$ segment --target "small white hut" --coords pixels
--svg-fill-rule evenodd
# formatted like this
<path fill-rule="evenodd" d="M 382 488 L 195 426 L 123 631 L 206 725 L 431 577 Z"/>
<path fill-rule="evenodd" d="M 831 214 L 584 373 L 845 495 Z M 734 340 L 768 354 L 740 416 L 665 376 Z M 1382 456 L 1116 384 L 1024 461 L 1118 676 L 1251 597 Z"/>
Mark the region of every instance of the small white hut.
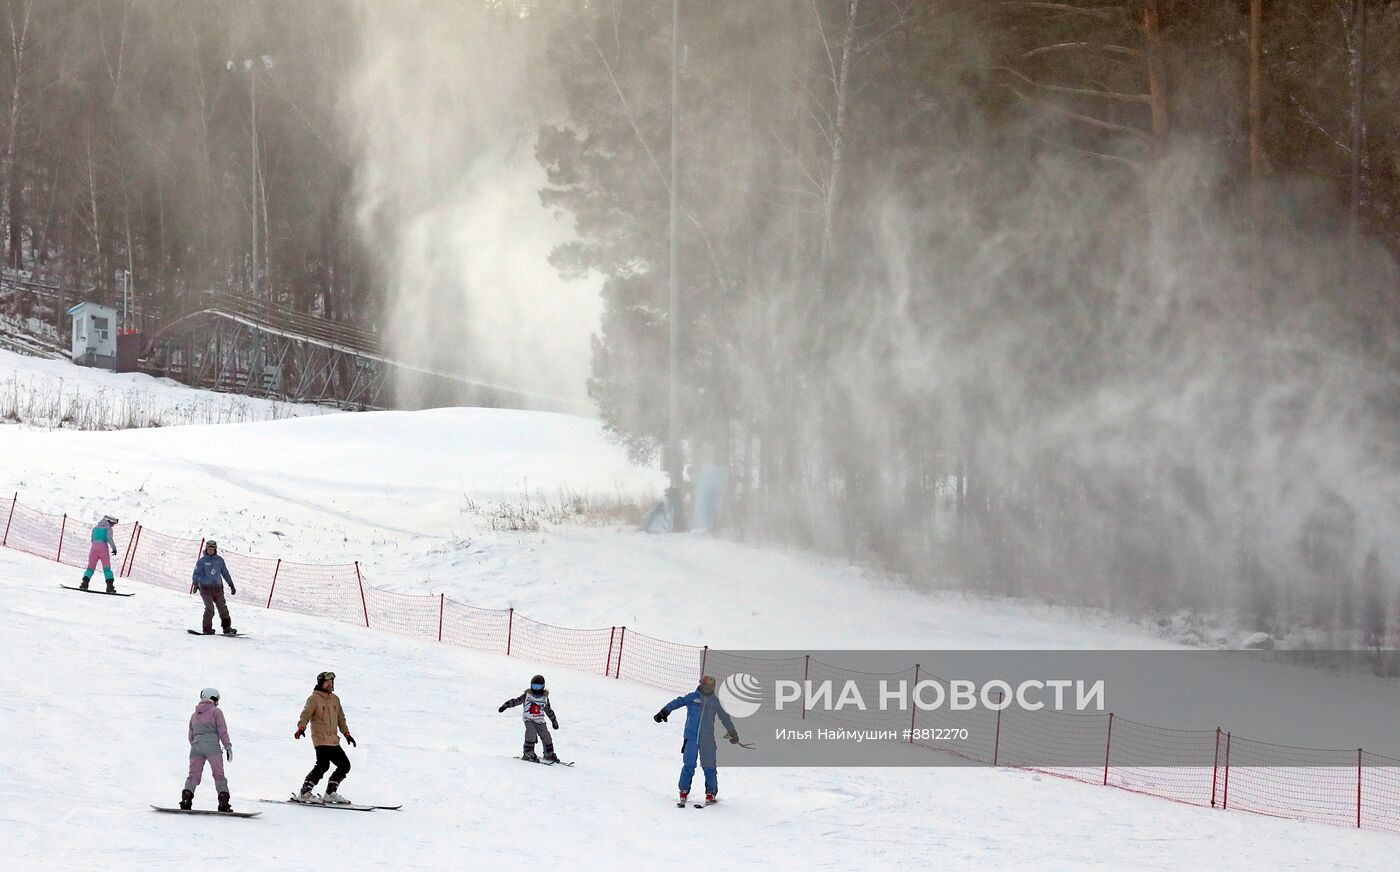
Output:
<path fill-rule="evenodd" d="M 89 302 L 83 302 L 67 310 L 72 322 L 71 345 L 71 356 L 75 364 L 112 369 L 116 367 L 117 353 L 117 312 L 115 308 Z"/>

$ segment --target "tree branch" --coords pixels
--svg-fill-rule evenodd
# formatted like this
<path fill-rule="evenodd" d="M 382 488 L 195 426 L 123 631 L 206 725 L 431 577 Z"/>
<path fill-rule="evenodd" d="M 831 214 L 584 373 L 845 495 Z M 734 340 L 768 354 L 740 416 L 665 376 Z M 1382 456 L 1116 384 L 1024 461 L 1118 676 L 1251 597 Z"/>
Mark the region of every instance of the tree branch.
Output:
<path fill-rule="evenodd" d="M 815 4 L 814 0 L 808 0 L 808 5 L 817 23 L 817 28 L 828 58 L 830 70 L 830 79 L 833 85 L 833 89 L 837 87 L 837 76 L 836 65 L 831 47 L 825 33 L 824 25 L 820 13 Z"/>
<path fill-rule="evenodd" d="M 1029 59 L 1037 56 L 1054 52 L 1080 50 L 1097 50 L 1112 54 L 1118 54 L 1130 57 L 1141 57 L 1143 53 L 1141 50 L 1117 45 L 1087 42 L 1070 42 L 1044 46 L 1030 50 L 1022 55 L 1022 59 Z"/>
<path fill-rule="evenodd" d="M 1034 136 L 1035 139 L 1048 145 L 1086 156 L 1125 164 L 1134 169 L 1140 170 L 1145 166 L 1142 162 L 1128 157 L 1103 153 L 1056 141 L 1040 136 Z"/>
<path fill-rule="evenodd" d="M 1064 14 L 1075 14 L 1098 18 L 1102 20 L 1110 21 L 1119 16 L 1126 16 L 1128 12 L 1127 7 L 1104 7 L 1088 8 L 1076 6 L 1066 3 L 1044 2 L 1029 2 L 1029 0 L 1004 0 L 1001 4 L 1005 8 L 1022 11 L 1039 11 L 1058 12 Z"/>
<path fill-rule="evenodd" d="M 1150 141 L 1154 138 L 1147 132 L 1140 129 L 1102 120 L 1071 111 L 1047 101 L 1038 99 L 1022 92 L 1013 85 L 1008 83 L 1002 83 L 1005 87 L 1022 100 L 1031 104 L 1049 111 L 1080 122 L 1103 129 L 1135 136 Z"/>
<path fill-rule="evenodd" d="M 1126 94 L 1115 92 L 1048 84 L 1042 83 L 1034 80 L 1013 68 L 1004 66 L 993 66 L 984 69 L 1004 71 L 1016 77 L 1026 84 L 1038 89 L 1050 92 L 1081 97 L 1087 97 L 1133 103 L 1150 104 L 1151 99 L 1150 95 L 1142 94 Z"/>

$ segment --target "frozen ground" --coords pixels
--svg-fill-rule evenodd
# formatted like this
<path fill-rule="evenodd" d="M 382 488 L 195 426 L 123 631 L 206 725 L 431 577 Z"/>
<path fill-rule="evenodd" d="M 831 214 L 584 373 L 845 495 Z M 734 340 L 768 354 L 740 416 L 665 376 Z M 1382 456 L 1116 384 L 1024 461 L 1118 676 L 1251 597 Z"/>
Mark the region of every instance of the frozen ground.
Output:
<path fill-rule="evenodd" d="M 603 678 L 282 613 L 258 611 L 249 639 L 196 638 L 182 632 L 199 610 L 190 598 L 144 586 L 129 600 L 60 591 L 69 571 L 38 559 L 0 549 L 0 599 L 5 603 L 4 668 L 0 674 L 0 848 L 7 870 L 281 869 L 313 865 L 349 870 L 503 869 L 522 865 L 571 870 L 649 869 L 685 863 L 711 869 L 1210 870 L 1377 870 L 1394 868 L 1396 837 L 1243 814 L 1221 813 L 1020 772 L 983 769 L 722 769 L 721 805 L 701 811 L 676 809 L 671 801 L 678 759 L 678 724 L 655 725 L 649 717 L 670 695 Z M 291 792 L 310 765 L 311 749 L 290 736 L 316 671 L 332 669 L 359 747 L 343 791 L 355 800 L 406 804 L 400 812 L 329 811 L 259 803 Z M 220 688 L 236 754 L 228 769 L 235 807 L 264 813 L 254 820 L 166 817 L 146 808 L 177 801 L 187 757 L 185 722 L 205 684 Z M 558 748 L 574 769 L 547 769 L 517 762 L 520 718 L 494 710 L 538 668 L 548 674 L 560 722 Z M 207 775 L 195 803 L 210 808 L 213 792 Z"/>

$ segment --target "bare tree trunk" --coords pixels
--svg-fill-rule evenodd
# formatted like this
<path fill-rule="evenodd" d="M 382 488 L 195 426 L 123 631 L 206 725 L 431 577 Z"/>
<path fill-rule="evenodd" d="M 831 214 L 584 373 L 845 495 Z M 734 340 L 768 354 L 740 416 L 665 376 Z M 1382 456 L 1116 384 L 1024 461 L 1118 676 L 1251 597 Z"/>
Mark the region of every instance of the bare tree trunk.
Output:
<path fill-rule="evenodd" d="M 50 182 L 48 202 L 43 222 L 35 248 L 37 265 L 44 266 L 49 262 L 50 228 L 53 222 L 60 177 L 61 160 L 55 160 Z"/>
<path fill-rule="evenodd" d="M 17 270 L 22 266 L 22 215 L 21 199 L 22 181 L 16 165 L 17 160 L 27 46 L 33 7 L 31 0 L 19 0 L 8 5 L 11 55 L 13 64 L 5 160 L 4 212 L 8 222 L 8 240 L 7 263 Z"/>
<path fill-rule="evenodd" d="M 1366 161 L 1365 73 L 1366 57 L 1366 0 L 1352 0 L 1351 33 L 1349 38 L 1350 76 L 1352 92 L 1351 125 L 1350 228 L 1351 243 L 1354 255 L 1359 241 L 1361 213 L 1364 196 Z"/>
<path fill-rule="evenodd" d="M 1161 38 L 1157 0 L 1144 0 L 1144 30 L 1153 136 L 1158 150 L 1162 149 L 1168 133 L 1168 119 L 1166 103 L 1166 87 L 1161 52 Z"/>
<path fill-rule="evenodd" d="M 844 137 L 849 90 L 848 86 L 851 63 L 854 52 L 855 28 L 859 7 L 859 0 L 847 0 L 847 17 L 841 50 L 841 60 L 839 70 L 833 77 L 836 105 L 832 127 L 831 171 L 828 180 L 823 219 L 822 256 L 823 274 L 829 269 L 834 253 L 834 215 L 838 202 L 844 155 Z"/>
<path fill-rule="evenodd" d="M 87 206 L 94 254 L 95 287 L 99 292 L 104 286 L 106 273 L 103 255 L 99 201 L 99 187 L 96 156 L 94 152 L 93 134 L 89 126 L 86 137 Z"/>
<path fill-rule="evenodd" d="M 1248 114 L 1249 122 L 1249 159 L 1251 186 L 1257 191 L 1263 171 L 1262 116 L 1262 12 L 1263 0 L 1251 0 L 1249 50 L 1250 54 Z M 1257 192 L 1252 199 L 1257 201 Z"/>
<path fill-rule="evenodd" d="M 262 245 L 263 273 L 261 283 L 257 286 L 261 288 L 267 300 L 276 302 L 276 295 L 273 290 L 272 277 L 271 235 L 268 221 L 267 200 L 267 188 L 263 168 L 259 164 L 257 175 L 258 192 L 260 203 L 255 203 L 255 208 L 261 207 L 262 229 Z M 309 313 L 312 311 L 312 307 L 309 302 L 303 310 Z"/>

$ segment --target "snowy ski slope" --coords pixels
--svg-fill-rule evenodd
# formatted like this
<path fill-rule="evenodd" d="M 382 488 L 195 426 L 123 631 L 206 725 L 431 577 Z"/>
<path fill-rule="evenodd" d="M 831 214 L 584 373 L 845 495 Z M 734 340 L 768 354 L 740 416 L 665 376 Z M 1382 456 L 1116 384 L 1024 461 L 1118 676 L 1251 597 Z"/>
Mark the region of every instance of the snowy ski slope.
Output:
<path fill-rule="evenodd" d="M 1285 870 L 1394 868 L 1395 837 L 1250 815 L 1215 812 L 1020 772 L 982 769 L 721 770 L 721 805 L 700 811 L 673 807 L 679 744 L 678 724 L 655 725 L 649 717 L 669 695 L 617 681 L 252 607 L 234 598 L 236 623 L 256 636 L 233 640 L 188 636 L 199 609 L 195 599 L 141 586 L 129 600 L 60 591 L 70 570 L 0 549 L 6 669 L 0 671 L 0 849 L 7 870 L 279 869 L 308 866 L 353 870 L 497 869 L 529 866 L 574 872 L 683 866 L 712 869 L 922 869 Z M 257 803 L 291 793 L 311 764 L 311 748 L 290 735 L 315 673 L 331 668 L 359 745 L 342 792 L 357 801 L 406 804 L 402 812 L 344 812 Z M 158 815 L 146 806 L 177 801 L 187 757 L 185 724 L 204 685 L 220 688 L 236 754 L 228 769 L 235 808 L 264 812 L 254 820 Z M 538 669 L 548 676 L 560 721 L 558 749 L 575 768 L 543 768 L 519 762 L 520 720 L 495 709 Z M 208 775 L 195 800 L 200 808 L 213 806 Z"/>
<path fill-rule="evenodd" d="M 1196 808 L 1014 770 L 722 770 L 720 807 L 698 811 L 673 807 L 680 729 L 652 723 L 650 715 L 672 695 L 601 677 L 263 609 L 234 597 L 235 624 L 252 635 L 238 640 L 193 638 L 200 605 L 192 598 L 130 583 L 136 598 L 111 599 L 59 590 L 73 571 L 0 548 L 4 670 L 0 670 L 0 859 L 6 869 L 276 868 L 328 861 L 343 869 L 479 869 L 527 863 L 568 870 L 638 868 L 681 862 L 714 868 L 950 869 L 1383 869 L 1399 844 L 1392 836 Z M 228 550 L 314 562 L 360 559 L 374 583 L 411 591 L 436 591 L 568 626 L 627 624 L 662 638 L 740 647 L 1161 647 L 1165 643 L 1141 628 L 1100 614 L 916 591 L 860 570 L 807 556 L 690 536 L 646 537 L 624 525 L 557 523 L 538 507 L 584 496 L 595 505 L 644 499 L 661 488 L 657 472 L 630 466 L 594 422 L 558 415 L 475 408 L 107 432 L 42 431 L 0 425 L 0 481 L 35 508 L 137 519 L 166 533 L 217 537 Z M 357 801 L 406 803 L 403 812 L 350 813 L 256 803 L 290 793 L 310 766 L 310 747 L 290 737 L 315 673 L 334 669 L 359 746 L 344 792 Z M 264 811 L 252 821 L 156 815 L 147 805 L 176 802 L 186 759 L 185 724 L 203 685 L 220 687 L 236 750 L 229 772 L 236 808 Z M 574 769 L 535 768 L 519 762 L 519 717 L 494 711 L 536 670 L 549 676 L 561 722 L 558 748 Z M 524 508 L 544 520 L 539 531 L 500 529 Z M 208 776 L 197 803 L 213 806 Z M 104 390 L 110 376 L 82 371 Z"/>

